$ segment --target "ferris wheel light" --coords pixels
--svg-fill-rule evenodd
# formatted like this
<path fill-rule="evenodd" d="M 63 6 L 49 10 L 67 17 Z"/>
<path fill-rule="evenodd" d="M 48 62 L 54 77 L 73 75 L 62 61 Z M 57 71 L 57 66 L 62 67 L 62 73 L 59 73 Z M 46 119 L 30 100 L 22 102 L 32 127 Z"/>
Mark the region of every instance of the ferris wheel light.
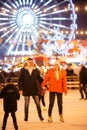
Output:
<path fill-rule="evenodd" d="M 54 11 L 57 11 L 57 8 L 54 8 Z"/>
<path fill-rule="evenodd" d="M 24 15 L 21 20 L 22 20 L 24 26 L 25 25 L 31 26 L 34 21 L 34 17 L 30 14 L 24 14 Z"/>
<path fill-rule="evenodd" d="M 75 11 L 79 11 L 79 7 L 75 7 Z"/>
<path fill-rule="evenodd" d="M 63 9 L 67 12 L 68 10 L 68 8 Z"/>
<path fill-rule="evenodd" d="M 2 9 L 2 13 L 5 14 L 6 13 L 5 9 Z"/>
<path fill-rule="evenodd" d="M 44 9 L 43 12 L 47 12 L 47 9 Z"/>

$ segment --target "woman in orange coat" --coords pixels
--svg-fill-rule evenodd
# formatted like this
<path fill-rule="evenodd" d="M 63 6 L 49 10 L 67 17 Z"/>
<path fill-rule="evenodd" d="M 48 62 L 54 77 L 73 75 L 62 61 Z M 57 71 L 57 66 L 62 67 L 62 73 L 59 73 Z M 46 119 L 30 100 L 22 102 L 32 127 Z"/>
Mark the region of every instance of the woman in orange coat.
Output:
<path fill-rule="evenodd" d="M 49 69 L 47 73 L 44 78 L 43 83 L 42 81 L 42 86 L 45 90 L 45 85 L 48 84 L 49 98 L 49 102 L 48 117 L 48 122 L 52 122 L 52 112 L 54 104 L 55 98 L 56 95 L 57 97 L 57 102 L 59 111 L 60 121 L 63 122 L 64 122 L 63 115 L 63 105 L 62 107 L 63 101 L 62 102 L 63 97 L 62 96 L 64 92 L 66 96 L 67 92 L 67 88 L 66 81 L 66 71 L 63 69 L 61 69 L 60 64 L 58 60 L 56 60 L 53 66 L 53 68 Z"/>

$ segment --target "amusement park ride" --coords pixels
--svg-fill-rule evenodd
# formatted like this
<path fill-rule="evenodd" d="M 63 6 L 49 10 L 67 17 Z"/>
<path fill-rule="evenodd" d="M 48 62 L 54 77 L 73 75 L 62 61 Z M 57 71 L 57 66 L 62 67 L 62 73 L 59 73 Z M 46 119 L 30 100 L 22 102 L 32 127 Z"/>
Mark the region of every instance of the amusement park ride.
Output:
<path fill-rule="evenodd" d="M 75 45 L 70 42 L 75 39 L 75 30 L 77 29 L 77 25 L 76 22 L 77 16 L 75 12 L 75 7 L 72 1 L 73 0 L 0 0 L 0 55 L 4 56 L 4 61 L 10 60 L 11 64 L 16 64 L 16 62 L 27 60 L 25 59 L 30 56 L 35 58 L 35 56 L 38 57 L 44 57 L 42 58 L 46 60 L 45 56 L 46 57 L 50 57 L 53 56 L 57 57 L 58 56 L 68 56 L 70 49 Z"/>

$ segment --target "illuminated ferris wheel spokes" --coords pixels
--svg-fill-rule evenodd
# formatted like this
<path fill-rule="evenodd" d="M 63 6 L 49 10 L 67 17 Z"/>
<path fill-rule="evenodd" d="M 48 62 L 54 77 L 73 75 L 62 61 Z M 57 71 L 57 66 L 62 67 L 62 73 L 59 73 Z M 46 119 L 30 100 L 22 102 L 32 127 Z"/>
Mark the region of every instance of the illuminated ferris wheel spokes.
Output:
<path fill-rule="evenodd" d="M 47 0 L 49 1 L 41 0 L 18 0 L 10 1 L 12 0 L 7 0 L 7 2 L 3 2 L 3 0 L 1 0 L 1 2 L 3 5 L 1 9 L 0 16 L 0 27 L 1 25 L 0 34 L 0 38 L 3 39 L 3 43 L 1 47 L 1 48 L 6 46 L 7 45 L 8 46 L 7 55 L 14 54 L 20 54 L 22 50 L 23 53 L 21 54 L 31 54 L 36 53 L 35 51 L 37 48 L 37 41 L 41 34 L 43 35 L 42 38 L 46 38 L 47 39 L 51 42 L 51 38 L 54 42 L 57 40 L 64 40 L 66 39 L 68 43 L 74 36 L 74 32 L 76 28 L 76 24 L 75 23 L 76 19 L 76 15 L 74 10 L 74 6 L 72 2 L 72 0 L 63 0 L 58 3 L 56 0 Z M 70 33 L 66 33 L 66 31 L 68 32 Z"/>

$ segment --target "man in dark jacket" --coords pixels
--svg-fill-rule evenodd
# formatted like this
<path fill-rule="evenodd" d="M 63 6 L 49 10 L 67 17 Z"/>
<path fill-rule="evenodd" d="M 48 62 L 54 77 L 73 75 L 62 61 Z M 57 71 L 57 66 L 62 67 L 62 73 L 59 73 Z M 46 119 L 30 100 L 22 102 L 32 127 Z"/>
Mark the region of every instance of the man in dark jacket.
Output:
<path fill-rule="evenodd" d="M 74 70 L 72 69 L 72 65 L 70 64 L 68 64 L 66 70 L 66 75 L 69 76 L 73 76 L 74 74 Z"/>
<path fill-rule="evenodd" d="M 13 123 L 15 130 L 19 130 L 18 129 L 17 121 L 15 113 L 17 110 L 17 100 L 19 100 L 20 96 L 19 92 L 15 85 L 9 81 L 12 79 L 8 78 L 7 79 L 7 83 L 2 90 L 0 94 L 0 98 L 3 98 L 3 107 L 5 114 L 4 112 L 4 116 L 3 121 L 2 130 L 5 130 L 7 122 L 7 121 L 9 114 L 10 112 L 13 120 Z"/>
<path fill-rule="evenodd" d="M 79 75 L 80 89 L 81 99 L 85 99 L 83 98 L 87 99 L 87 93 L 86 88 L 87 90 L 86 86 L 87 88 L 87 68 L 83 65 L 85 64 L 80 64 L 80 70 Z M 85 93 L 85 97 L 84 95 Z"/>
<path fill-rule="evenodd" d="M 18 85 L 20 94 L 23 94 L 25 103 L 24 112 L 25 112 L 24 115 L 25 113 L 24 121 L 28 121 L 28 109 L 30 100 L 30 96 L 32 96 L 36 105 L 39 117 L 42 122 L 44 119 L 42 116 L 40 104 L 38 95 L 38 91 L 37 80 L 41 83 L 43 79 L 42 78 L 40 75 L 40 71 L 36 68 L 32 58 L 29 58 L 24 64 L 24 65 L 20 72 L 18 79 Z"/>

